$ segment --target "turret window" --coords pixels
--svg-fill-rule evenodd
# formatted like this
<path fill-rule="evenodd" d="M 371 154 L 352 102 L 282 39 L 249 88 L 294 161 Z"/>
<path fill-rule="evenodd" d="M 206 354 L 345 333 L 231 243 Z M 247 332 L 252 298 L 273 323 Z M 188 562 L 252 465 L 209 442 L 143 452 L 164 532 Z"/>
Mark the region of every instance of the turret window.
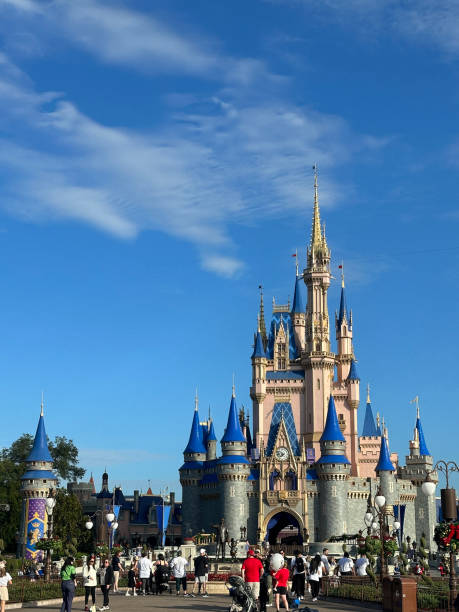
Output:
<path fill-rule="evenodd" d="M 286 368 L 286 343 L 284 342 L 278 342 L 277 345 L 277 369 L 280 370 L 285 370 Z"/>
<path fill-rule="evenodd" d="M 317 390 L 320 390 L 320 380 L 318 377 L 317 382 Z"/>

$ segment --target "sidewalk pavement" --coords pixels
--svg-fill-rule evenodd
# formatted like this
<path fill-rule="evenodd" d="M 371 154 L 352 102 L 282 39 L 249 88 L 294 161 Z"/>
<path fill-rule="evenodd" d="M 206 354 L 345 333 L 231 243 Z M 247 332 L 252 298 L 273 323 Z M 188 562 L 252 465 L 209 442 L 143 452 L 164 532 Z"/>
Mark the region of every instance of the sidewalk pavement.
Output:
<path fill-rule="evenodd" d="M 110 600 L 110 612 L 128 612 L 173 610 L 177 612 L 199 611 L 204 612 L 228 612 L 232 599 L 228 596 L 216 595 L 205 598 L 200 597 L 190 598 L 178 597 L 174 595 L 127 597 L 120 595 L 111 595 Z M 381 610 L 382 608 L 370 604 L 345 602 L 331 599 L 326 601 L 311 602 L 308 600 L 301 603 L 300 611 L 308 606 L 313 610 L 335 612 L 367 612 L 371 610 Z M 83 602 L 78 601 L 73 604 L 72 612 L 78 612 L 84 609 Z M 60 610 L 60 605 L 55 604 L 41 607 L 42 610 Z M 270 607 L 267 611 L 274 612 L 276 607 Z"/>

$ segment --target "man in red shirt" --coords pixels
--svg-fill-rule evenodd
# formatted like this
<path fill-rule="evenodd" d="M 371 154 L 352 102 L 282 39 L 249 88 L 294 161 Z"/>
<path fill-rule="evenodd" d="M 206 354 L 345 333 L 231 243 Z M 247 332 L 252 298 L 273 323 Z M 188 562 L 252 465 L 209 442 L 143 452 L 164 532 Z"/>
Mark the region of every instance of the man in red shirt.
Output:
<path fill-rule="evenodd" d="M 242 578 L 251 589 L 255 600 L 258 600 L 260 592 L 260 579 L 263 573 L 263 566 L 260 560 L 255 555 L 254 551 L 251 548 L 248 552 L 248 556 L 243 563 L 242 568 Z"/>

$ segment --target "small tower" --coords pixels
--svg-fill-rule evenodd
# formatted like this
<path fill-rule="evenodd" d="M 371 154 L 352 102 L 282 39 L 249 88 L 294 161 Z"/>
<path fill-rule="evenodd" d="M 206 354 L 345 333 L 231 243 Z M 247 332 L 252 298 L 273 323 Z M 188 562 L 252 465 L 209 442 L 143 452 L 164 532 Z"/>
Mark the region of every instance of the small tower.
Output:
<path fill-rule="evenodd" d="M 349 372 L 346 380 L 347 392 L 347 401 L 350 409 L 349 417 L 350 423 L 349 422 L 350 445 L 349 452 L 352 468 L 350 473 L 354 476 L 358 476 L 358 471 L 357 467 L 358 459 L 358 419 L 357 414 L 359 403 L 360 378 L 358 374 L 356 364 L 352 357 L 350 364 Z"/>
<path fill-rule="evenodd" d="M 204 445 L 202 437 L 202 429 L 200 423 L 198 411 L 198 398 L 196 392 L 195 403 L 195 407 L 189 439 L 188 443 L 184 451 L 184 463 L 179 470 L 180 474 L 180 481 L 182 485 L 183 516 L 182 525 L 182 538 L 189 538 L 194 536 L 201 528 L 201 524 L 199 496 L 199 484 L 202 478 L 203 467 L 203 463 L 206 459 L 207 450 Z"/>
<path fill-rule="evenodd" d="M 394 501 L 396 496 L 395 485 L 395 468 L 391 461 L 386 436 L 382 434 L 381 439 L 379 460 L 375 470 L 380 482 L 380 489 L 386 500 L 386 511 L 388 515 L 388 520 L 390 523 L 393 519 L 390 515 L 393 510 Z M 392 529 L 392 524 L 388 524 L 391 531 Z"/>
<path fill-rule="evenodd" d="M 305 318 L 306 316 L 302 293 L 303 276 L 298 276 L 298 268 L 297 270 L 293 302 L 291 313 L 291 317 L 293 326 L 295 343 L 297 348 L 298 356 L 305 350 L 305 343 L 306 339 L 305 332 Z"/>
<path fill-rule="evenodd" d="M 347 501 L 348 485 L 348 480 L 350 473 L 350 462 L 346 456 L 346 442 L 339 426 L 333 395 L 329 397 L 328 410 L 325 428 L 320 440 L 321 456 L 316 465 L 316 470 L 319 481 L 320 522 L 319 533 L 320 541 L 325 542 L 333 535 L 346 533 L 348 528 L 347 523 L 348 505 Z"/>
<path fill-rule="evenodd" d="M 258 433 L 262 438 L 264 432 L 263 403 L 266 396 L 266 374 L 267 360 L 260 323 L 260 317 L 258 317 L 258 326 L 255 338 L 254 349 L 251 357 L 252 365 L 252 385 L 250 389 L 250 393 L 253 404 L 254 431 Z M 259 445 L 259 440 L 255 440 L 255 446 Z"/>
<path fill-rule="evenodd" d="M 438 483 L 438 477 L 437 473 L 433 471 L 433 458 L 428 449 L 424 434 L 420 416 L 419 399 L 417 396 L 413 401 L 416 403 L 416 419 L 413 439 L 409 444 L 410 453 L 406 458 L 406 465 L 398 470 L 399 478 L 410 481 L 416 486 L 417 494 L 414 504 L 414 510 L 416 518 L 416 539 L 418 543 L 423 533 L 425 536 L 428 549 L 432 550 L 435 546 L 433 539 L 434 527 L 436 523 L 436 515 L 435 496 L 426 497 L 422 491 L 421 487 L 428 473 L 432 481 Z"/>
<path fill-rule="evenodd" d="M 222 518 L 224 518 L 230 540 L 240 538 L 240 526 L 247 527 L 248 512 L 249 508 L 247 492 L 247 480 L 250 474 L 250 464 L 246 456 L 247 442 L 242 432 L 236 404 L 234 385 L 233 389 L 227 423 L 224 435 L 221 440 L 222 456 L 218 461 L 218 468 L 217 472 L 220 485 Z"/>
<path fill-rule="evenodd" d="M 339 312 L 335 316 L 336 337 L 338 350 L 337 361 L 337 369 L 338 381 L 341 382 L 347 379 L 350 369 L 353 357 L 352 330 L 352 311 L 348 313 L 347 309 L 345 292 L 344 273 L 342 273 L 342 282 L 340 304 Z"/>
<path fill-rule="evenodd" d="M 216 453 L 217 439 L 215 433 L 213 421 L 211 418 L 210 422 L 209 431 L 207 437 L 206 443 L 207 449 L 207 453 L 206 457 L 207 461 L 212 461 L 216 459 Z"/>
<path fill-rule="evenodd" d="M 44 420 L 43 402 L 42 400 L 40 416 L 32 449 L 26 461 L 26 470 L 21 479 L 21 491 L 23 499 L 21 525 L 21 540 L 18 544 L 18 553 L 20 557 L 37 560 L 41 559 L 41 553 L 35 549 L 35 543 L 40 539 L 47 536 L 47 523 L 46 500 L 49 495 L 50 490 L 57 486 L 57 479 L 52 470 L 53 466 L 53 460 L 49 452 Z"/>
<path fill-rule="evenodd" d="M 368 383 L 367 388 L 367 395 L 365 416 L 363 428 L 362 432 L 362 436 L 367 437 L 375 437 L 378 435 L 377 432 L 371 404 L 370 395 L 370 387 Z"/>

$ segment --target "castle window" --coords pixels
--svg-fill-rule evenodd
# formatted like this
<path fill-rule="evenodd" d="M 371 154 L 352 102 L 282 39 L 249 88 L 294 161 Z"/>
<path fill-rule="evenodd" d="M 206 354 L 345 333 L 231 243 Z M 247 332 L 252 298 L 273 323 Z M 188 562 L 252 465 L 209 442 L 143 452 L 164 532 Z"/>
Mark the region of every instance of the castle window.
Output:
<path fill-rule="evenodd" d="M 333 497 L 337 497 L 337 488 L 334 484 L 331 489 L 332 498 Z"/>
<path fill-rule="evenodd" d="M 243 516 L 245 511 L 245 507 L 244 503 L 241 503 L 240 506 L 240 516 Z"/>
<path fill-rule="evenodd" d="M 232 486 L 230 488 L 230 497 L 235 497 L 235 488 L 236 487 Z"/>
<path fill-rule="evenodd" d="M 394 491 L 394 484 L 391 480 L 389 483 L 389 491 L 392 492 Z"/>
<path fill-rule="evenodd" d="M 297 490 L 297 478 L 295 473 L 293 470 L 289 470 L 286 474 L 285 477 L 285 484 L 284 486 L 285 490 Z"/>
<path fill-rule="evenodd" d="M 343 521 L 343 533 L 346 534 L 347 530 L 347 522 L 345 521 Z"/>
<path fill-rule="evenodd" d="M 317 382 L 317 390 L 320 390 L 320 380 L 318 377 Z"/>
<path fill-rule="evenodd" d="M 284 342 L 278 342 L 277 345 L 277 369 L 280 370 L 285 370 L 286 368 L 286 343 Z"/>
<path fill-rule="evenodd" d="M 343 335 L 346 335 L 347 331 L 347 329 L 345 325 L 343 328 Z"/>

